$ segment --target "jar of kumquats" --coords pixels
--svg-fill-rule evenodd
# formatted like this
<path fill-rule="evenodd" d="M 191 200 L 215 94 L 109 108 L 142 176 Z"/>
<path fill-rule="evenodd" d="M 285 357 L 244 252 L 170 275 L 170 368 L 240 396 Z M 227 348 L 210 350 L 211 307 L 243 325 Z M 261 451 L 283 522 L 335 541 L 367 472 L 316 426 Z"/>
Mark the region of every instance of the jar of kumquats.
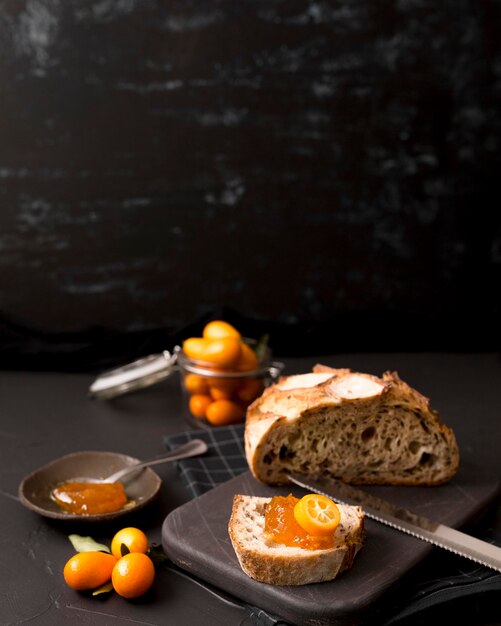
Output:
<path fill-rule="evenodd" d="M 266 337 L 259 340 L 244 338 L 233 326 L 221 320 L 214 320 L 205 326 L 201 337 L 191 337 L 185 340 L 181 346 L 176 346 L 172 352 L 166 351 L 148 356 L 121 367 L 105 372 L 94 381 L 89 390 L 91 397 L 107 400 L 154 384 L 166 378 L 176 371 L 180 372 L 184 414 L 188 422 L 195 427 L 215 427 L 243 422 L 249 405 L 260 396 L 266 387 L 277 380 L 284 367 L 283 363 L 273 361 Z"/>
<path fill-rule="evenodd" d="M 194 427 L 216 427 L 243 422 L 249 405 L 260 396 L 266 387 L 277 380 L 283 368 L 283 364 L 271 360 L 271 351 L 266 347 L 260 351 L 258 341 L 242 337 L 241 346 L 243 356 L 241 360 L 225 367 L 199 359 L 188 357 L 184 349 L 178 347 L 177 360 L 180 371 L 184 413 L 188 422 Z"/>

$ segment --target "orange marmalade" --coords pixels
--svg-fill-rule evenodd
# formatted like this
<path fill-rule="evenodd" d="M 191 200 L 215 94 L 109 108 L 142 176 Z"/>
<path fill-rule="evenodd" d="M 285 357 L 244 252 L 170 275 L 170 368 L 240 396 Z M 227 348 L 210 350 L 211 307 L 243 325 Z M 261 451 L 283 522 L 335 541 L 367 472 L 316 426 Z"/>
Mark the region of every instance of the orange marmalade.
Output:
<path fill-rule="evenodd" d="M 52 497 L 63 510 L 67 512 L 85 515 L 111 513 L 120 510 L 127 503 L 127 497 L 122 483 L 96 483 L 74 482 L 68 482 L 60 485 L 53 489 L 51 493 Z"/>
<path fill-rule="evenodd" d="M 274 496 L 266 506 L 265 513 L 265 533 L 267 537 L 278 543 L 288 546 L 305 548 L 310 550 L 323 549 L 328 549 L 334 547 L 334 534 L 327 536 L 315 536 L 306 532 L 297 522 L 294 516 L 294 506 L 300 500 L 291 494 L 286 497 L 282 496 Z"/>

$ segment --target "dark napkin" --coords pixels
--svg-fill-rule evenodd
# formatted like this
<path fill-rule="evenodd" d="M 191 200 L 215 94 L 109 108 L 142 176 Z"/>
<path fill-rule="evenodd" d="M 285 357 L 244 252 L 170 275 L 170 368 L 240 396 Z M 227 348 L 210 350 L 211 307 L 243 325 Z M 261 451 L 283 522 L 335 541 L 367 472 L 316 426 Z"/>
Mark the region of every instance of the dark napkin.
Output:
<path fill-rule="evenodd" d="M 245 456 L 243 440 L 244 426 L 239 424 L 225 427 L 184 432 L 164 438 L 165 444 L 168 450 L 195 438 L 204 440 L 208 445 L 208 452 L 202 456 L 184 459 L 176 463 L 182 479 L 191 495 L 195 497 L 200 495 L 212 488 L 248 470 L 248 466 Z"/>
<path fill-rule="evenodd" d="M 499 611 L 499 593 L 501 589 L 501 574 L 445 551 L 437 550 L 425 563 L 407 576 L 399 587 L 398 592 L 385 599 L 381 606 L 376 607 L 368 622 L 373 626 L 417 626 L 426 623 L 431 608 L 435 619 L 437 611 L 444 611 L 444 617 L 452 621 L 457 611 L 462 620 L 456 623 L 467 623 L 471 625 L 482 623 L 480 614 L 486 610 Z M 226 427 L 190 431 L 163 438 L 167 449 L 171 449 L 194 438 L 200 438 L 207 442 L 209 449 L 205 455 L 181 460 L 176 463 L 182 479 L 190 494 L 195 497 L 247 470 L 243 441 L 244 425 L 233 425 Z M 266 624 L 285 623 L 261 611 L 260 615 Z M 483 539 L 501 545 L 501 537 L 487 534 Z"/>

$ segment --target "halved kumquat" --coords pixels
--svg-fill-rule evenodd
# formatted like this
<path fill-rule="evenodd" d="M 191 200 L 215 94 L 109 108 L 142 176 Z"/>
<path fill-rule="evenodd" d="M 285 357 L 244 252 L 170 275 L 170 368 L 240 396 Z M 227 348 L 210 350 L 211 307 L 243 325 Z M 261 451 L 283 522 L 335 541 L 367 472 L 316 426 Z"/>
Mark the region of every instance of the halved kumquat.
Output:
<path fill-rule="evenodd" d="M 334 533 L 340 521 L 340 514 L 339 509 L 335 503 L 327 497 L 319 494 L 308 494 L 299 500 L 294 508 L 294 517 L 299 525 L 310 534 L 318 536 L 324 536 Z"/>

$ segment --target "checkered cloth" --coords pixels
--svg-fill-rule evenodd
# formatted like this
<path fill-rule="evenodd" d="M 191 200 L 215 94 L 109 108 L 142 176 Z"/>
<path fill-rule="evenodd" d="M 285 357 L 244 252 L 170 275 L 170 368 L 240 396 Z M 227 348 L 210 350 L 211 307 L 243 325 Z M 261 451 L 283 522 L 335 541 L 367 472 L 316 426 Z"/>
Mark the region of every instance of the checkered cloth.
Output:
<path fill-rule="evenodd" d="M 395 626 L 407 624 L 409 619 L 426 616 L 428 610 L 433 608 L 433 616 L 444 611 L 444 619 L 450 617 L 451 608 L 457 604 L 466 622 L 461 622 L 475 624 L 476 612 L 490 604 L 495 605 L 494 610 L 499 611 L 499 594 L 501 590 L 501 574 L 445 551 L 437 551 L 433 556 L 433 579 L 430 579 L 430 568 L 426 567 L 411 574 L 400 590 L 398 596 L 384 602 L 384 610 L 378 610 L 371 623 L 380 626 Z M 184 459 L 177 463 L 181 477 L 191 495 L 195 497 L 249 469 L 245 457 L 243 439 L 244 425 L 224 427 L 186 432 L 163 438 L 168 450 L 195 438 L 203 439 L 209 446 L 208 452 L 202 456 Z M 284 623 L 261 611 L 259 624 L 273 624 Z M 483 539 L 501 545 L 501 537 L 495 532 Z M 469 621 L 468 609 L 474 610 L 473 621 Z M 463 606 L 466 598 L 471 606 Z"/>
<path fill-rule="evenodd" d="M 165 445 L 169 450 L 194 438 L 203 439 L 208 445 L 208 451 L 202 456 L 184 459 L 177 463 L 181 478 L 191 495 L 195 497 L 249 469 L 245 456 L 243 440 L 244 426 L 240 424 L 225 427 L 190 431 L 164 438 Z"/>

